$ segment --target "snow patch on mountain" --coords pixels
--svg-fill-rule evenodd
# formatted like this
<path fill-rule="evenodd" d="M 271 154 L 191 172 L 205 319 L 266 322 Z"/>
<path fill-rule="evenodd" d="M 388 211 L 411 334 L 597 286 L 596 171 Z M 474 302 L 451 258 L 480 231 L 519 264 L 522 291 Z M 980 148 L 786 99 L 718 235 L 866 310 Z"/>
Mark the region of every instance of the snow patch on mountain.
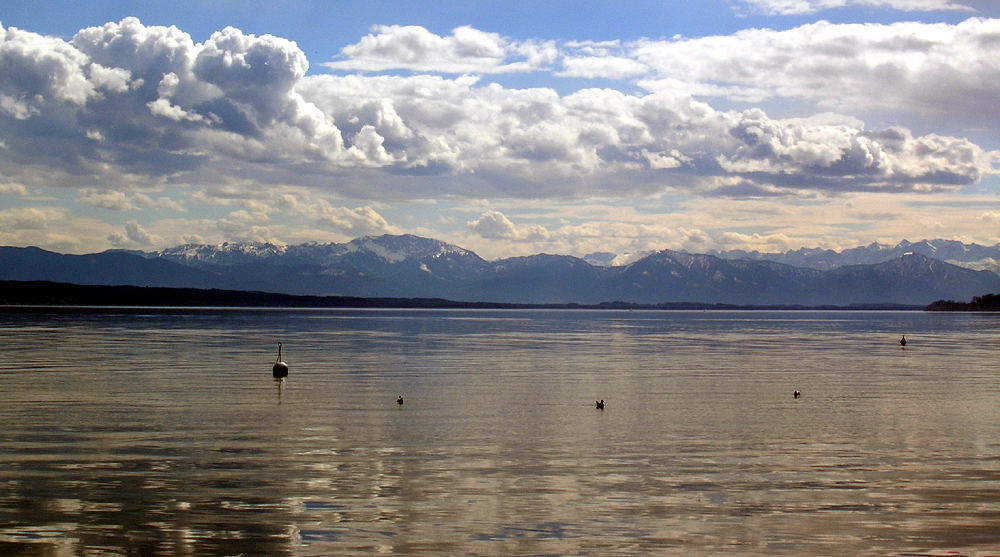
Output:
<path fill-rule="evenodd" d="M 985 270 L 1000 274 L 1000 259 L 988 258 L 969 261 L 960 261 L 952 259 L 944 260 L 948 263 L 973 270 Z"/>

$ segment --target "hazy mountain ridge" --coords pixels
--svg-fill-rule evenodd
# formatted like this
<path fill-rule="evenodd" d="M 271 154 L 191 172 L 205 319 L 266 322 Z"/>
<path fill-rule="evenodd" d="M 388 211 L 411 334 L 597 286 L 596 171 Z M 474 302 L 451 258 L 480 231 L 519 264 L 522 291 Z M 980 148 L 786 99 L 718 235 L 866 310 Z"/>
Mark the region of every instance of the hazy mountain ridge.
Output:
<path fill-rule="evenodd" d="M 410 235 L 394 236 L 363 237 L 344 244 L 306 244 L 287 246 L 259 243 L 228 243 L 218 246 L 186 245 L 147 254 L 114 250 L 92 255 L 61 255 L 34 248 L 0 248 L 0 280 L 45 280 L 90 284 L 122 284 L 263 291 L 299 295 L 426 298 L 443 298 L 457 301 L 548 304 L 622 302 L 648 304 L 683 302 L 764 305 L 768 304 L 835 305 L 881 303 L 924 305 L 939 299 L 967 300 L 974 296 L 1000 291 L 1000 274 L 967 269 L 917 253 L 931 249 L 950 256 L 962 252 L 978 258 L 993 248 L 939 241 L 904 243 L 891 247 L 873 244 L 847 255 L 835 254 L 841 261 L 890 254 L 903 249 L 903 255 L 879 262 L 836 266 L 827 270 L 752 257 L 725 257 L 668 250 L 657 251 L 623 266 L 594 265 L 584 259 L 565 255 L 540 254 L 489 261 L 468 250 L 436 240 Z M 791 260 L 836 261 L 826 250 L 798 250 L 785 258 Z"/>
<path fill-rule="evenodd" d="M 987 270 L 1000 274 L 1000 244 L 989 246 L 969 244 L 951 240 L 936 239 L 911 242 L 904 240 L 894 246 L 876 243 L 838 251 L 816 248 L 803 248 L 780 253 L 765 253 L 754 251 L 734 250 L 710 253 L 725 259 L 737 259 L 768 260 L 800 267 L 807 267 L 822 270 L 828 270 L 842 266 L 880 263 L 912 253 L 917 254 L 974 270 Z"/>
<path fill-rule="evenodd" d="M 151 259 L 139 254 L 113 250 L 95 254 L 81 255 L 64 255 L 32 247 L 24 248 L 0 247 L 0 277 L 5 280 L 48 280 L 56 282 L 111 285 L 146 285 L 154 282 L 156 286 L 218 288 L 227 284 L 225 278 L 217 274 L 166 260 Z"/>

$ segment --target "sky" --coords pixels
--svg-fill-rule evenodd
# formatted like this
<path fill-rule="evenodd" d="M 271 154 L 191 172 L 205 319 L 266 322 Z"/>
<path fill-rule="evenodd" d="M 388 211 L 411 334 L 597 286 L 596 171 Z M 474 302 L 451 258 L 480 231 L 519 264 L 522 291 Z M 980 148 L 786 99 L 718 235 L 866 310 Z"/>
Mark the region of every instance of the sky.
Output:
<path fill-rule="evenodd" d="M 838 250 L 876 242 L 945 238 L 992 246 L 1000 241 L 1000 3 L 992 0 L 852 0 L 424 1 L 206 0 L 65 2 L 0 0 L 0 245 L 35 246 L 64 253 L 92 253 L 114 248 L 149 251 L 185 244 L 255 241 L 285 244 L 344 242 L 364 235 L 415 234 L 457 244 L 490 259 L 540 253 L 577 255 L 672 249 L 694 252 L 739 249 L 773 252 L 816 247 Z"/>

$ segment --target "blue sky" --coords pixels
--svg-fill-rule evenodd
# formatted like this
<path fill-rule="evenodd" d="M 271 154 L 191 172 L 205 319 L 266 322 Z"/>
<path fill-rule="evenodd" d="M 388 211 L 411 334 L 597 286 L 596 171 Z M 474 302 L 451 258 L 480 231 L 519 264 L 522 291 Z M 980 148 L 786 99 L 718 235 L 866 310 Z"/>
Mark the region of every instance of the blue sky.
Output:
<path fill-rule="evenodd" d="M 0 243 L 84 254 L 111 248 L 154 250 L 189 242 L 262 241 L 287 244 L 342 241 L 366 234 L 411 233 L 442 239 L 492 258 L 533 253 L 638 252 L 652 249 L 781 251 L 803 247 L 845 248 L 868 243 L 943 237 L 991 245 L 1000 242 L 1000 38 L 1000 7 L 995 2 L 964 0 L 750 0 L 626 2 L 140 2 L 0 2 Z"/>

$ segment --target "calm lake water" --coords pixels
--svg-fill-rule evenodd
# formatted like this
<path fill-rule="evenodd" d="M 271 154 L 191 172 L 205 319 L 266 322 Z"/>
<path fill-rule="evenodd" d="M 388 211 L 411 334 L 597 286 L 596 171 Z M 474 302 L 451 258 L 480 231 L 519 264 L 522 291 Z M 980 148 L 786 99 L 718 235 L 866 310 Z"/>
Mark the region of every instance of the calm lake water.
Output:
<path fill-rule="evenodd" d="M 0 312 L 0 555 L 341 555 L 345 554 L 510 555 L 543 554 L 803 555 L 1000 554 L 1000 315 L 906 312 L 312 311 L 172 310 Z M 276 384 L 270 372 L 279 340 L 291 371 L 287 380 Z M 897 343 L 902 332 L 910 342 L 903 350 Z"/>

